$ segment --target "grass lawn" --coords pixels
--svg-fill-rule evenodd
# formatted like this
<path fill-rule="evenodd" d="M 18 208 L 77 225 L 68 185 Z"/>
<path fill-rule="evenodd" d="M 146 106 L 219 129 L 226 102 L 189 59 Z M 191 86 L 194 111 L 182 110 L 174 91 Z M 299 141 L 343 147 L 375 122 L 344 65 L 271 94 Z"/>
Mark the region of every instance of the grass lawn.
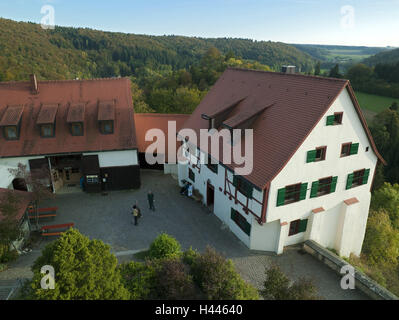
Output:
<path fill-rule="evenodd" d="M 395 101 L 399 104 L 399 100 L 398 98 L 394 98 L 364 93 L 360 92 L 356 92 L 356 95 L 360 105 L 362 109 L 369 110 L 378 113 L 386 109 Z"/>

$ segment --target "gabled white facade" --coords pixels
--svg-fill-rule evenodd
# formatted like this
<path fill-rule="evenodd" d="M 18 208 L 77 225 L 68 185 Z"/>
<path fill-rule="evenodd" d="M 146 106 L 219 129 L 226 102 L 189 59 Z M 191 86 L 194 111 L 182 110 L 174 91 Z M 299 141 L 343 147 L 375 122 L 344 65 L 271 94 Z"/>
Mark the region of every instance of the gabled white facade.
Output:
<path fill-rule="evenodd" d="M 190 156 L 190 164 L 179 164 L 178 174 L 180 184 L 183 179 L 192 182 L 188 177 L 189 167 L 195 174 L 195 181 L 193 185 L 203 196 L 204 205 L 207 203 L 207 182 L 214 186 L 215 194 L 213 212 L 230 228 L 233 233 L 251 249 L 282 253 L 284 247 L 311 239 L 328 248 L 337 250 L 341 256 L 349 256 L 352 252 L 356 255 L 360 254 L 365 232 L 371 196 L 370 190 L 377 162 L 377 157 L 372 148 L 369 140 L 346 88 L 340 94 L 322 118 L 286 164 L 281 164 L 283 168 L 272 180 L 268 190 L 253 189 L 253 199 L 248 200 L 248 209 L 253 212 L 245 212 L 242 205 L 236 202 L 234 198 L 229 199 L 229 191 L 226 187 L 226 171 L 228 180 L 233 181 L 233 173 L 219 163 L 217 175 L 205 165 L 200 165 L 200 170 L 192 165 L 197 163 L 198 158 Z M 306 197 L 300 201 L 277 206 L 278 190 L 299 183 L 308 183 Z M 335 192 L 317 197 L 310 198 L 312 182 L 329 176 L 338 177 Z M 369 176 L 366 184 L 346 189 L 348 174 L 361 169 L 369 169 Z M 236 210 L 251 224 L 249 236 L 231 219 L 231 208 Z M 322 146 L 327 146 L 325 160 L 307 163 L 307 152 Z M 358 153 L 341 158 L 342 144 L 351 142 L 359 144 Z M 289 236 L 290 224 L 298 219 L 307 220 L 306 230 Z M 342 124 L 326 126 L 326 117 L 337 112 L 343 112 Z M 259 224 L 256 217 L 261 217 L 263 206 L 265 210 L 266 224 Z M 238 192 L 237 201 L 246 204 L 246 197 Z M 235 188 L 231 185 L 231 193 L 235 193 Z M 208 157 L 201 152 L 201 157 Z"/>

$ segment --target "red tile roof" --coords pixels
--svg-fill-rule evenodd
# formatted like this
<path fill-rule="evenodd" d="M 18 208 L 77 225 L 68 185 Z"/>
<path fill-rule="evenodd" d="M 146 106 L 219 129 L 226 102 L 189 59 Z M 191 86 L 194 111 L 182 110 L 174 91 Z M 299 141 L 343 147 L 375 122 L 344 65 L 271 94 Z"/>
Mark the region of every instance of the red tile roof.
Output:
<path fill-rule="evenodd" d="M 199 138 L 199 130 L 209 128 L 209 121 L 202 118 L 202 114 L 209 115 L 216 114 L 234 104 L 236 105 L 225 120 L 227 124 L 234 117 L 248 113 L 248 109 L 259 109 L 260 113 L 252 125 L 254 136 L 254 147 L 253 172 L 244 177 L 256 186 L 262 189 L 279 173 L 330 107 L 342 91 L 347 88 L 374 151 L 381 161 L 384 161 L 377 150 L 366 123 L 349 83 L 347 80 L 300 75 L 229 68 L 222 75 L 186 122 L 183 127 L 195 129 Z M 234 170 L 235 164 L 225 165 Z M 264 111 L 258 108 L 265 107 Z M 198 146 L 197 141 L 192 142 Z"/>
<path fill-rule="evenodd" d="M 184 123 L 188 119 L 190 115 L 184 114 L 167 114 L 147 113 L 137 114 L 137 113 L 133 116 L 135 117 L 136 131 L 137 136 L 138 148 L 139 152 L 145 152 L 148 146 L 154 142 L 149 141 L 145 141 L 145 136 L 147 131 L 151 129 L 160 129 L 165 133 L 166 137 L 166 144 L 165 148 L 166 154 L 165 159 L 168 163 L 168 141 L 167 137 L 168 131 L 168 121 L 175 121 L 177 130 L 178 131 L 181 129 Z M 180 144 L 177 142 L 176 147 L 178 148 Z"/>
<path fill-rule="evenodd" d="M 101 101 L 99 102 L 98 121 L 102 121 L 113 120 L 115 119 L 115 101 Z"/>
<path fill-rule="evenodd" d="M 67 122 L 69 123 L 80 122 L 84 122 L 85 114 L 85 103 L 74 103 L 69 106 L 67 118 Z"/>
<path fill-rule="evenodd" d="M 0 82 L 0 118 L 2 118 L 8 105 L 23 105 L 24 109 L 22 115 L 20 137 L 17 141 L 7 141 L 0 135 L 0 157 L 11 157 L 81 152 L 137 149 L 134 119 L 134 112 L 131 95 L 129 78 L 113 78 L 111 79 L 77 80 L 55 81 L 39 81 L 39 94 L 32 94 L 30 82 Z M 56 123 L 55 138 L 41 138 L 37 123 L 42 105 L 51 104 L 58 104 L 58 110 L 55 117 Z M 100 101 L 115 101 L 115 122 L 113 134 L 104 135 L 100 133 L 98 125 L 98 107 Z M 84 122 L 84 136 L 72 136 L 67 122 L 67 118 L 69 106 L 78 103 L 85 103 Z M 50 114 L 47 119 L 51 119 Z"/>
<path fill-rule="evenodd" d="M 13 126 L 18 125 L 22 115 L 24 107 L 23 105 L 17 105 L 15 106 L 8 106 L 1 119 L 0 126 Z"/>
<path fill-rule="evenodd" d="M 45 104 L 41 106 L 36 122 L 36 124 L 40 125 L 41 124 L 53 124 L 55 120 L 58 108 L 58 104 Z"/>
<path fill-rule="evenodd" d="M 28 206 L 30 203 L 32 199 L 32 197 L 31 193 L 22 191 L 0 188 L 0 202 L 7 201 L 8 201 L 9 196 L 12 201 L 15 201 L 15 206 L 17 210 L 16 216 L 15 217 L 18 222 L 21 218 L 22 218 L 26 211 Z M 5 218 L 4 215 L 0 209 L 0 221 L 1 221 Z"/>

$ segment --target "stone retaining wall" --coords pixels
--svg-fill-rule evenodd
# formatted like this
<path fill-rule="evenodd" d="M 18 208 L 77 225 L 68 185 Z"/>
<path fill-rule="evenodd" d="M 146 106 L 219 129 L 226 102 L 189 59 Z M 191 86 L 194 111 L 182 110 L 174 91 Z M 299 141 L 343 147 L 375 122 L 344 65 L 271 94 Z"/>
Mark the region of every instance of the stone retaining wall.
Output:
<path fill-rule="evenodd" d="M 399 298 L 367 276 L 356 269 L 355 270 L 355 287 L 371 298 L 377 300 L 398 300 Z M 303 249 L 342 276 L 345 275 L 340 273 L 342 267 L 350 264 L 333 253 L 330 250 L 326 249 L 310 239 L 303 244 Z"/>

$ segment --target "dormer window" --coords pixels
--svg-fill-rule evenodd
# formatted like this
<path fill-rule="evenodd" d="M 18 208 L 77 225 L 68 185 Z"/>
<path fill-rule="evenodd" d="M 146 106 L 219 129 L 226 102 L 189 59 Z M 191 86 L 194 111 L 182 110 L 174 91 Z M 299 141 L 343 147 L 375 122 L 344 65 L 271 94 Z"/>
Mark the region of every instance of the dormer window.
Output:
<path fill-rule="evenodd" d="M 56 117 L 58 109 L 58 104 L 47 104 L 42 106 L 38 116 L 36 124 L 39 126 L 40 130 L 40 136 L 43 138 L 51 138 L 55 136 L 55 131 Z"/>
<path fill-rule="evenodd" d="M 83 134 L 83 124 L 78 122 L 76 123 L 72 123 L 70 126 L 71 130 L 71 134 L 74 136 L 82 136 Z"/>
<path fill-rule="evenodd" d="M 44 125 L 40 125 L 40 133 L 41 137 L 46 138 L 50 138 L 55 136 L 54 127 L 54 125 L 52 124 L 42 124 Z"/>
<path fill-rule="evenodd" d="M 7 140 L 18 140 L 19 138 L 19 126 L 6 126 L 8 127 L 4 127 L 3 130 L 4 138 Z"/>
<path fill-rule="evenodd" d="M 107 121 L 100 121 L 100 132 L 103 134 L 113 134 L 113 121 L 109 120 Z"/>
<path fill-rule="evenodd" d="M 68 125 L 69 123 L 70 131 L 72 136 L 83 136 L 84 134 L 84 130 L 85 108 L 85 104 L 83 103 L 74 103 L 76 104 L 71 104 L 68 110 L 67 121 Z"/>
<path fill-rule="evenodd" d="M 20 129 L 20 125 L 23 111 L 24 107 L 21 105 L 19 105 L 15 106 L 8 106 L 0 122 L 0 127 L 2 127 L 3 135 L 6 140 L 17 140 L 19 139 Z"/>
<path fill-rule="evenodd" d="M 99 101 L 98 114 L 99 128 L 101 133 L 104 134 L 113 134 L 114 132 L 115 109 L 115 101 L 101 101 L 100 103 Z"/>

